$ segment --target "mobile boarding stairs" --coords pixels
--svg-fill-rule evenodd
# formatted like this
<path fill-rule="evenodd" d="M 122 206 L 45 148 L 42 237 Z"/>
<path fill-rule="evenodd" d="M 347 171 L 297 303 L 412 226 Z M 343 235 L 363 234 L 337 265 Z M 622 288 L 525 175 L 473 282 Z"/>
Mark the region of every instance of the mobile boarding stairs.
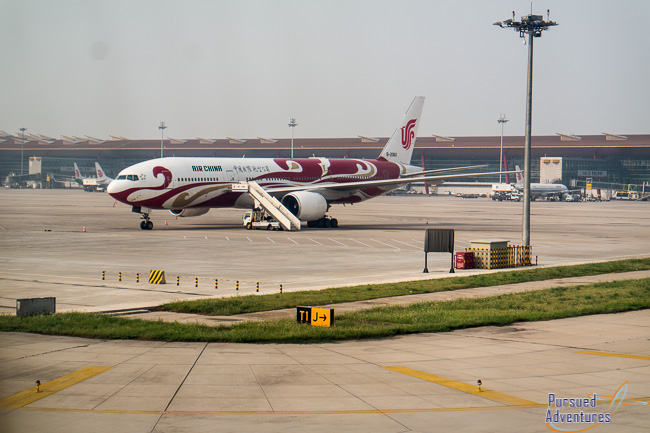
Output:
<path fill-rule="evenodd" d="M 284 230 L 293 231 L 298 231 L 301 227 L 301 221 L 292 213 L 278 200 L 269 194 L 257 183 L 253 181 L 249 181 L 232 184 L 232 192 L 246 192 L 255 200 L 255 207 L 260 207 L 278 221 Z"/>

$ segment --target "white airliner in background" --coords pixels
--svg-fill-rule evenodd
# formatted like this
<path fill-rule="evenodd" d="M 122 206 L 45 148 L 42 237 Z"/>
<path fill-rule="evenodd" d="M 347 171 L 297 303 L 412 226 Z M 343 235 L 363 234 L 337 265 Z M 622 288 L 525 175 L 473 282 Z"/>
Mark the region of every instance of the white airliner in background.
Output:
<path fill-rule="evenodd" d="M 97 179 L 97 184 L 104 187 L 107 187 L 109 183 L 113 181 L 114 179 L 107 176 L 103 170 L 98 162 L 95 162 L 95 166 Z"/>
<path fill-rule="evenodd" d="M 76 163 L 76 162 L 73 163 L 74 171 L 74 176 L 70 177 L 71 176 L 63 176 L 55 177 L 54 180 L 55 182 L 66 183 L 74 182 L 78 184 L 80 186 L 84 186 L 84 177 L 82 176 L 80 171 Z"/>
<path fill-rule="evenodd" d="M 141 229 L 148 230 L 154 228 L 149 216 L 153 209 L 164 209 L 181 218 L 206 214 L 210 208 L 234 208 L 254 209 L 255 201 L 248 193 L 233 189 L 233 183 L 253 181 L 278 200 L 301 221 L 306 221 L 317 226 L 338 226 L 338 221 L 325 216 L 331 205 L 356 203 L 379 196 L 408 183 L 421 182 L 440 184 L 445 179 L 472 176 L 494 175 L 499 173 L 452 174 L 427 176 L 436 173 L 460 170 L 470 167 L 423 171 L 420 167 L 409 165 L 425 98 L 420 95 L 413 100 L 404 117 L 377 159 L 369 160 L 356 159 L 302 158 L 224 158 L 168 157 L 145 161 L 123 169 L 108 187 L 108 193 L 115 199 L 132 207 L 132 211 L 142 215 Z"/>
<path fill-rule="evenodd" d="M 559 200 L 565 200 L 570 195 L 570 191 L 564 184 L 542 183 L 531 183 L 530 188 L 531 200 L 535 200 L 537 198 L 556 198 Z M 519 166 L 515 166 L 516 176 L 517 183 L 514 186 L 518 191 L 523 192 L 524 188 L 524 180 Z"/>

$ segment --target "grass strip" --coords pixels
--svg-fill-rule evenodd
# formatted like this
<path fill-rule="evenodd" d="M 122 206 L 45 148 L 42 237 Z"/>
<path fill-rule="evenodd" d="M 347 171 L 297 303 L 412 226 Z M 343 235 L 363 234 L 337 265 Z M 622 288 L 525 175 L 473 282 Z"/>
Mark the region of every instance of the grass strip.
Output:
<path fill-rule="evenodd" d="M 297 307 L 302 305 L 313 306 L 350 302 L 389 297 L 480 287 L 485 287 L 561 278 L 626 272 L 650 269 L 650 258 L 641 258 L 579 265 L 543 268 L 491 273 L 462 277 L 453 277 L 416 281 L 346 287 L 315 291 L 301 291 L 281 294 L 261 295 L 251 295 L 226 298 L 171 302 L 157 308 L 162 311 L 208 315 L 232 315 Z"/>
<path fill-rule="evenodd" d="M 333 327 L 328 328 L 300 325 L 288 319 L 259 322 L 250 322 L 228 326 L 213 327 L 195 324 L 184 324 L 115 317 L 100 314 L 68 313 L 30 317 L 0 316 L 0 332 L 23 332 L 107 339 L 136 339 L 170 341 L 261 343 L 309 343 L 372 338 L 381 338 L 405 334 L 428 332 L 442 332 L 478 326 L 503 326 L 518 322 L 548 320 L 587 315 L 622 312 L 650 308 L 650 279 L 639 279 L 557 288 L 477 299 L 468 299 L 440 302 L 428 302 L 404 306 L 381 307 L 370 310 L 349 313 L 337 316 Z"/>

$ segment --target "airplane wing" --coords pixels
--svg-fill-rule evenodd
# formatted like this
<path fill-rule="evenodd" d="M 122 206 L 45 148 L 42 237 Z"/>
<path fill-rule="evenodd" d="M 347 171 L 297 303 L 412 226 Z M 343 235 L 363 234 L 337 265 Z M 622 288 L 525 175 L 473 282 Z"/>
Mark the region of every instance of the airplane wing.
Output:
<path fill-rule="evenodd" d="M 343 191 L 373 187 L 404 185 L 417 182 L 424 182 L 438 185 L 443 183 L 447 179 L 451 179 L 467 177 L 473 177 L 516 173 L 516 171 L 510 171 L 500 172 L 487 172 L 473 173 L 453 174 L 434 176 L 424 176 L 392 179 L 365 181 L 338 183 L 332 182 L 299 186 L 271 188 L 264 188 L 268 193 L 275 194 L 288 193 L 297 191 L 318 190 L 329 189 Z"/>
<path fill-rule="evenodd" d="M 52 176 L 53 181 L 59 183 L 74 182 L 77 180 L 73 177 L 67 176 Z"/>
<path fill-rule="evenodd" d="M 437 173 L 443 173 L 448 172 L 459 171 L 469 169 L 483 168 L 488 166 L 486 165 L 473 165 L 475 166 L 470 166 L 451 168 L 440 169 L 432 170 L 428 170 L 417 172 L 409 173 L 402 175 L 403 178 L 407 178 L 416 176 L 420 176 Z"/>

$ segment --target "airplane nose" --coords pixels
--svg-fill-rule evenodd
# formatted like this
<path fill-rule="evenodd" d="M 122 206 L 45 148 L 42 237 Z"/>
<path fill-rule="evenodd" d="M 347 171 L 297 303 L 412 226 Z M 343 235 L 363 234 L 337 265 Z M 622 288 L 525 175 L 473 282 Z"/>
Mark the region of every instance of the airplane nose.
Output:
<path fill-rule="evenodd" d="M 115 181 L 113 181 L 108 184 L 107 189 L 108 194 L 112 196 L 113 194 L 118 192 L 118 188 Z"/>

